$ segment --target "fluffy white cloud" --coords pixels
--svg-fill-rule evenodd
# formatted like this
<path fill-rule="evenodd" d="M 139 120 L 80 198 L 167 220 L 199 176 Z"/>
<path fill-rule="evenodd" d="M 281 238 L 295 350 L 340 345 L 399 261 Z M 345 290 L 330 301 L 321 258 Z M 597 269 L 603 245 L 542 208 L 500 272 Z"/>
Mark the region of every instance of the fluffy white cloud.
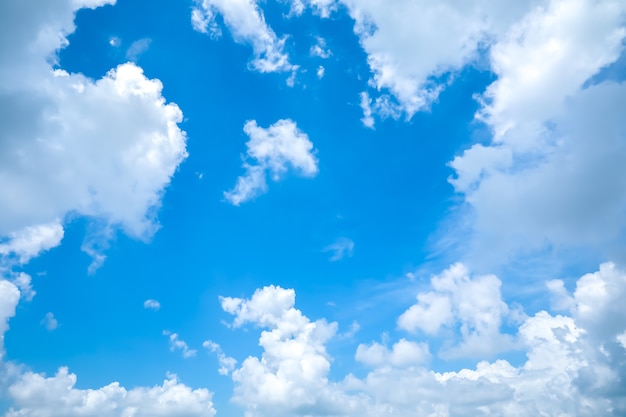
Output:
<path fill-rule="evenodd" d="M 355 356 L 356 360 L 372 367 L 381 367 L 385 366 L 404 367 L 422 365 L 430 359 L 429 349 L 427 343 L 418 343 L 402 339 L 394 344 L 391 349 L 377 342 L 368 345 L 364 344 L 360 344 L 357 348 Z"/>
<path fill-rule="evenodd" d="M 4 202 L 0 207 L 0 235 L 6 238 L 0 246 L 0 254 L 15 256 L 18 262 L 26 262 L 41 251 L 57 245 L 63 236 L 62 221 L 69 214 L 92 216 L 121 227 L 132 237 L 147 238 L 158 228 L 155 216 L 164 189 L 180 163 L 186 157 L 185 134 L 176 126 L 182 119 L 182 113 L 174 103 L 167 104 L 161 94 L 162 86 L 158 80 L 147 79 L 140 68 L 132 64 L 122 65 L 95 81 L 78 74 L 72 74 L 52 68 L 57 51 L 68 44 L 66 37 L 74 31 L 74 12 L 81 7 L 94 7 L 115 1 L 40 2 L 9 0 L 0 4 L 0 105 L 4 110 L 4 122 L 0 130 L 0 199 Z"/>
<path fill-rule="evenodd" d="M 42 252 L 59 245 L 64 235 L 64 230 L 57 220 L 51 223 L 35 226 L 27 226 L 17 231 L 9 233 L 5 243 L 0 243 L 0 255 L 4 257 L 9 257 L 14 258 L 17 262 L 22 264 L 26 263 L 31 259 L 37 256 Z"/>
<path fill-rule="evenodd" d="M 259 340 L 264 352 L 260 358 L 250 357 L 232 374 L 236 384 L 235 400 L 246 407 L 247 416 L 271 416 L 275 415 L 392 416 L 407 417 L 416 415 L 458 417 L 488 415 L 529 417 L 539 415 L 582 416 L 619 416 L 626 412 L 624 381 L 626 377 L 626 350 L 622 345 L 626 327 L 623 298 L 626 291 L 626 273 L 612 264 L 603 264 L 598 272 L 584 276 L 578 281 L 569 315 L 554 315 L 542 310 L 524 320 L 517 333 L 520 348 L 526 352 L 526 360 L 517 367 L 502 358 L 492 362 L 480 361 L 476 367 L 441 373 L 426 368 L 429 356 L 427 343 L 401 339 L 390 348 L 378 343 L 358 345 L 356 359 L 373 368 L 364 378 L 349 375 L 336 383 L 328 378 L 330 361 L 325 345 L 335 332 L 336 325 L 320 320 L 312 322 L 294 307 L 295 291 L 272 286 L 257 290 L 250 299 L 221 297 L 223 309 L 234 315 L 236 327 L 252 323 L 264 328 Z M 444 292 L 460 286 L 459 280 L 470 286 L 472 280 L 463 277 L 468 274 L 460 264 L 433 278 L 432 287 Z M 455 300 L 454 305 L 472 302 L 492 304 L 490 278 L 481 278 L 485 291 L 465 287 L 470 293 L 467 300 Z M 482 309 L 468 306 L 467 321 L 489 321 L 490 309 Z"/>
<path fill-rule="evenodd" d="M 208 340 L 203 342 L 203 347 L 211 352 L 215 353 L 217 355 L 219 364 L 218 373 L 225 376 L 230 374 L 235 368 L 237 363 L 236 359 L 225 355 L 220 346 L 220 345 L 210 340 Z"/>
<path fill-rule="evenodd" d="M 471 2 L 443 1 L 435 2 L 407 0 L 395 1 L 393 5 L 381 0 L 341 0 L 355 21 L 354 31 L 359 36 L 362 47 L 368 55 L 368 62 L 373 74 L 370 85 L 377 90 L 391 93 L 397 102 L 398 109 L 406 113 L 408 119 L 417 111 L 427 109 L 437 97 L 447 82 L 446 78 L 477 58 L 481 46 L 487 45 L 492 37 L 500 35 L 508 25 L 520 17 L 532 1 L 523 1 L 505 5 L 500 2 L 487 0 Z"/>
<path fill-rule="evenodd" d="M 290 169 L 305 177 L 314 177 L 318 172 L 318 163 L 313 146 L 307 135 L 298 129 L 296 123 L 288 119 L 278 121 L 268 128 L 261 128 L 254 120 L 246 122 L 244 130 L 250 139 L 247 143 L 247 158 L 254 160 L 253 165 L 245 162 L 243 166 L 246 170 L 246 175 L 239 177 L 234 189 L 224 193 L 226 199 L 236 206 L 267 191 L 266 172 L 269 172 L 271 179 L 276 182 Z"/>
<path fill-rule="evenodd" d="M 189 348 L 186 342 L 180 339 L 178 333 L 173 333 L 165 329 L 162 334 L 168 337 L 170 349 L 173 352 L 180 349 L 183 358 L 187 359 L 196 356 L 197 350 Z"/>
<path fill-rule="evenodd" d="M 619 58 L 626 35 L 626 3 L 618 1 L 568 1 L 552 0 L 532 10 L 491 47 L 490 63 L 498 79 L 486 89 L 478 116 L 494 132 L 491 145 L 475 145 L 450 163 L 457 176 L 450 179 L 455 188 L 464 195 L 473 219 L 472 231 L 474 235 L 473 252 L 467 258 L 481 259 L 488 249 L 490 258 L 503 261 L 512 253 L 540 250 L 547 246 L 558 249 L 588 247 L 607 252 L 618 246 L 626 224 L 623 215 L 626 199 L 622 162 L 626 155 L 625 122 L 620 111 L 626 104 L 626 84 L 593 79 L 595 84 L 587 85 L 588 81 L 603 68 Z"/>
<path fill-rule="evenodd" d="M 232 377 L 236 384 L 234 400 L 245 406 L 247 416 L 282 415 L 291 414 L 307 415 L 328 414 L 335 415 L 350 405 L 348 397 L 332 387 L 327 378 L 330 367 L 329 358 L 324 344 L 336 333 L 337 325 L 323 320 L 312 322 L 294 307 L 295 301 L 295 294 L 294 290 L 271 286 L 256 291 L 250 299 L 221 297 L 222 307 L 226 312 L 235 315 L 234 326 L 238 327 L 247 323 L 251 323 L 266 329 L 262 332 L 259 343 L 264 350 L 261 358 L 249 357 L 233 372 Z"/>
<path fill-rule="evenodd" d="M 235 41 L 239 43 L 249 44 L 253 48 L 254 57 L 250 64 L 253 69 L 262 72 L 273 72 L 292 71 L 298 68 L 290 64 L 288 56 L 283 50 L 285 39 L 277 36 L 265 21 L 263 13 L 256 0 L 196 0 L 196 6 L 192 12 L 192 24 L 195 29 L 201 32 L 210 34 L 214 37 L 219 36 L 220 31 L 215 21 L 216 14 L 221 14 L 225 24 L 232 34 Z"/>
<path fill-rule="evenodd" d="M 472 357 L 483 357 L 512 348 L 513 344 L 510 337 L 500 333 L 500 329 L 503 319 L 508 316 L 509 309 L 502 299 L 500 290 L 501 282 L 495 275 L 471 277 L 466 267 L 461 264 L 455 264 L 441 274 L 431 278 L 432 291 L 420 292 L 417 296 L 418 302 L 412 306 L 398 318 L 398 327 L 411 332 L 419 330 L 427 334 L 437 334 L 441 328 L 459 325 L 462 338 L 458 346 L 447 348 L 439 354 L 445 357 L 467 356 Z"/>
<path fill-rule="evenodd" d="M 8 320 L 15 315 L 15 310 L 20 298 L 20 292 L 16 285 L 4 279 L 0 279 L 0 361 L 4 354 L 4 336 L 9 327 Z"/>
<path fill-rule="evenodd" d="M 76 375 L 70 374 L 66 368 L 60 368 L 54 377 L 46 377 L 40 374 L 28 373 L 21 376 L 20 380 L 9 387 L 9 394 L 15 405 L 7 412 L 6 417 L 93 417 L 152 417 L 156 416 L 169 417 L 211 417 L 215 415 L 210 393 L 205 389 L 192 389 L 180 383 L 175 375 L 169 375 L 163 384 L 148 388 L 141 387 L 128 390 L 117 383 L 113 383 L 98 389 L 76 389 L 75 385 L 77 380 Z"/>

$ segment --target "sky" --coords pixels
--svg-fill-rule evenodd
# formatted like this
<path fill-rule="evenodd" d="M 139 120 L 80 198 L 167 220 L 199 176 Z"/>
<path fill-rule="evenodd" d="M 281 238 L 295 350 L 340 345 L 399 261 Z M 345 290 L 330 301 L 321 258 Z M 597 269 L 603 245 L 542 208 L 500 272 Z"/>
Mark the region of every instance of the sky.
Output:
<path fill-rule="evenodd" d="M 412 0 L 3 0 L 0 6 L 0 414 L 5 417 L 305 417 L 626 416 L 626 102 L 626 1 L 618 0 L 425 1 Z"/>

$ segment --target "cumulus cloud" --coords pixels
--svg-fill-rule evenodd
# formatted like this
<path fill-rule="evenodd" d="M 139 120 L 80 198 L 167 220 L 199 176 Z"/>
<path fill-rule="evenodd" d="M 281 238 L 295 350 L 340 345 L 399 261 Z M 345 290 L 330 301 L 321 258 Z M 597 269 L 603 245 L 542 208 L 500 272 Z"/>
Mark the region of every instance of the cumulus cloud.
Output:
<path fill-rule="evenodd" d="M 103 78 L 94 81 L 79 74 L 70 74 L 60 69 L 53 70 L 56 53 L 68 43 L 66 37 L 74 31 L 74 14 L 77 9 L 115 3 L 111 1 L 38 2 L 10 0 L 0 5 L 0 36 L 3 40 L 0 55 L 0 105 L 5 111 L 5 121 L 0 129 L 1 144 L 0 161 L 0 199 L 4 202 L 0 207 L 0 254 L 14 256 L 17 262 L 24 263 L 42 251 L 58 245 L 63 235 L 62 222 L 69 214 L 89 216 L 122 228 L 132 237 L 149 238 L 158 227 L 155 214 L 164 190 L 181 161 L 186 157 L 185 135 L 177 125 L 182 119 L 182 113 L 175 104 L 165 102 L 160 81 L 146 78 L 141 68 L 131 64 L 124 64 L 108 72 Z"/>
<path fill-rule="evenodd" d="M 383 0 L 341 0 L 355 21 L 354 31 L 359 37 L 362 47 L 368 55 L 368 62 L 373 74 L 370 83 L 375 90 L 386 92 L 392 95 L 398 108 L 410 118 L 415 112 L 429 108 L 448 82 L 448 74 L 456 72 L 477 58 L 479 48 L 492 37 L 501 35 L 506 27 L 520 17 L 531 2 L 523 1 L 507 6 L 495 1 L 461 2 L 446 1 L 434 3 L 426 1 L 403 0 L 394 2 L 393 7 Z"/>
<path fill-rule="evenodd" d="M 4 336 L 9 327 L 8 320 L 15 315 L 15 310 L 20 298 L 20 291 L 16 285 L 4 279 L 0 279 L 0 361 L 3 357 L 4 353 Z"/>
<path fill-rule="evenodd" d="M 178 350 L 181 351 L 182 356 L 186 359 L 196 356 L 197 350 L 189 348 L 186 342 L 180 339 L 178 333 L 173 333 L 165 329 L 162 334 L 168 337 L 170 349 L 173 352 Z"/>
<path fill-rule="evenodd" d="M 356 360 L 372 367 L 393 366 L 402 368 L 411 366 L 422 365 L 430 359 L 429 349 L 427 343 L 418 343 L 401 339 L 390 348 L 376 342 L 369 344 L 360 344 L 357 348 L 355 356 Z"/>
<path fill-rule="evenodd" d="M 430 285 L 433 290 L 417 293 L 417 303 L 404 312 L 398 319 L 398 327 L 409 332 L 421 331 L 426 334 L 437 334 L 441 328 L 460 325 L 461 340 L 457 346 L 449 347 L 439 353 L 445 357 L 483 357 L 511 349 L 513 344 L 510 337 L 499 332 L 503 320 L 508 314 L 509 310 L 501 295 L 501 281 L 494 275 L 471 277 L 467 268 L 461 264 L 455 264 L 441 274 L 431 278 Z"/>
<path fill-rule="evenodd" d="M 69 373 L 67 368 L 63 367 L 52 377 L 28 372 L 21 376 L 20 380 L 9 387 L 8 392 L 14 404 L 6 413 L 6 417 L 71 417 L 75 416 L 92 417 L 113 417 L 126 416 L 141 417 L 164 416 L 189 416 L 212 417 L 216 414 L 211 399 L 211 393 L 205 389 L 192 389 L 180 383 L 175 375 L 169 375 L 162 385 L 151 387 L 139 387 L 128 390 L 116 383 L 112 383 L 99 389 L 76 389 L 77 376 Z"/>
<path fill-rule="evenodd" d="M 261 327 L 260 346 L 264 349 L 261 358 L 250 356 L 232 373 L 236 386 L 234 399 L 246 407 L 247 416 L 255 417 L 279 415 L 392 416 L 406 417 L 417 415 L 443 416 L 506 415 L 529 417 L 538 415 L 617 416 L 626 413 L 624 382 L 626 375 L 626 350 L 622 345 L 626 328 L 623 298 L 626 291 L 626 272 L 607 262 L 599 270 L 578 280 L 568 315 L 554 315 L 544 310 L 524 319 L 517 329 L 517 339 L 527 358 L 517 366 L 505 360 L 481 361 L 474 367 L 446 372 L 428 370 L 429 348 L 427 343 L 401 339 L 390 347 L 376 342 L 358 345 L 355 358 L 372 369 L 363 378 L 350 374 L 335 383 L 329 377 L 331 360 L 325 346 L 335 334 L 336 324 L 319 320 L 314 322 L 295 309 L 295 291 L 272 286 L 257 290 L 250 299 L 221 297 L 223 310 L 235 316 L 233 324 L 237 327 L 250 323 Z M 467 300 L 454 300 L 459 306 L 474 302 L 491 304 L 494 278 L 468 278 L 463 265 L 455 265 L 432 280 L 431 284 L 438 291 L 448 293 L 462 284 L 482 286 L 485 291 L 465 288 L 471 293 Z M 467 321 L 490 321 L 491 310 L 467 305 Z M 501 301 L 497 298 L 496 304 L 499 311 Z"/>
<path fill-rule="evenodd" d="M 4 415 L 10 417 L 116 417 L 189 416 L 212 417 L 216 414 L 212 401 L 212 394 L 206 389 L 193 389 L 179 382 L 176 375 L 169 374 L 163 384 L 152 387 L 138 387 L 128 390 L 116 382 L 97 389 L 76 389 L 77 376 L 69 372 L 66 367 L 61 367 L 54 376 L 48 377 L 2 361 L 4 354 L 4 336 L 9 328 L 8 322 L 15 314 L 16 308 L 21 297 L 20 291 L 16 285 L 4 279 L 0 279 L 0 380 L 3 384 L 2 388 L 6 395 L 8 410 Z M 44 323 L 51 331 L 57 324 L 52 313 L 47 313 Z"/>
<path fill-rule="evenodd" d="M 626 84 L 593 77 L 619 58 L 626 35 L 626 4 L 616 1 L 553 1 L 532 10 L 491 47 L 490 61 L 497 78 L 482 95 L 479 117 L 493 132 L 492 144 L 475 145 L 450 163 L 456 174 L 450 181 L 457 191 L 464 195 L 472 220 L 473 251 L 467 258 L 481 259 L 485 249 L 489 248 L 491 261 L 503 262 L 512 254 L 541 250 L 547 247 L 557 249 L 592 247 L 606 257 L 620 244 L 626 224 L 623 216 L 626 200 L 622 161 L 626 157 L 625 122 L 619 110 L 626 104 Z"/>
<path fill-rule="evenodd" d="M 221 34 L 219 27 L 215 21 L 216 14 L 220 14 L 236 42 L 251 45 L 254 57 L 250 63 L 251 68 L 260 72 L 279 72 L 292 71 L 298 68 L 289 63 L 289 56 L 283 51 L 286 38 L 279 38 L 267 24 L 262 11 L 258 4 L 257 0 L 196 0 L 196 6 L 192 11 L 192 26 L 198 31 L 210 34 L 215 38 Z"/>
<path fill-rule="evenodd" d="M 291 170 L 304 177 L 314 177 L 318 172 L 318 163 L 312 143 L 306 134 L 300 131 L 292 120 L 287 119 L 278 121 L 268 128 L 261 128 L 254 120 L 246 122 L 243 130 L 250 138 L 246 145 L 247 149 L 246 158 L 255 162 L 249 163 L 244 161 L 243 166 L 246 170 L 246 175 L 239 177 L 235 186 L 232 190 L 224 193 L 225 198 L 236 206 L 266 192 L 267 188 L 266 172 L 268 173 L 273 181 L 278 181 L 287 171 Z"/>

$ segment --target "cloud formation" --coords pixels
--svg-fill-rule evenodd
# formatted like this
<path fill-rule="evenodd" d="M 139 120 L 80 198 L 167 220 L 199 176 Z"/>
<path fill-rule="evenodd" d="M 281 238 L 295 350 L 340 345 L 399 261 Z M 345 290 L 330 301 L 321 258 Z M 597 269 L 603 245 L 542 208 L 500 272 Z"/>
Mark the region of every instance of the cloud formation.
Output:
<path fill-rule="evenodd" d="M 328 323 L 324 320 L 311 321 L 295 308 L 295 291 L 272 286 L 257 290 L 250 299 L 221 297 L 222 308 L 235 317 L 233 324 L 236 328 L 251 323 L 263 328 L 259 342 L 264 351 L 260 358 L 249 356 L 232 375 L 236 385 L 234 400 L 246 407 L 246 416 L 256 417 L 276 415 L 397 416 L 431 415 L 436 416 L 503 415 L 534 416 L 542 412 L 548 415 L 617 416 L 626 412 L 624 385 L 626 352 L 621 340 L 626 329 L 624 304 L 620 301 L 626 293 L 626 272 L 607 262 L 597 272 L 580 277 L 572 295 L 573 303 L 568 315 L 554 315 L 546 311 L 539 311 L 519 323 L 516 336 L 518 345 L 526 354 L 526 360 L 516 366 L 505 360 L 481 361 L 475 367 L 448 372 L 435 372 L 427 368 L 430 357 L 428 343 L 401 339 L 390 348 L 377 342 L 358 345 L 354 358 L 372 369 L 363 378 L 349 374 L 335 383 L 329 377 L 331 360 L 325 345 L 336 333 L 336 323 Z M 432 289 L 448 294 L 452 291 L 468 291 L 467 301 L 455 300 L 459 318 L 464 323 L 457 330 L 462 338 L 471 334 L 473 325 L 480 327 L 498 317 L 507 308 L 497 294 L 490 295 L 499 279 L 494 276 L 471 278 L 463 265 L 457 264 L 431 280 Z M 481 307 L 483 298 L 486 305 L 496 305 L 495 318 L 491 308 Z"/>
<path fill-rule="evenodd" d="M 192 24 L 195 30 L 209 34 L 213 37 L 220 37 L 221 31 L 215 20 L 216 15 L 220 14 L 236 42 L 246 44 L 252 47 L 254 57 L 250 63 L 251 68 L 260 72 L 279 72 L 292 71 L 298 68 L 290 64 L 288 55 L 283 51 L 285 38 L 279 38 L 270 27 L 266 24 L 262 9 L 258 5 L 257 0 L 196 0 L 196 6 L 192 11 Z"/>
<path fill-rule="evenodd" d="M 246 174 L 238 178 L 237 183 L 233 189 L 224 193 L 225 198 L 232 204 L 237 206 L 266 192 L 267 188 L 267 172 L 273 181 L 278 181 L 290 170 L 303 177 L 314 177 L 318 172 L 318 163 L 313 146 L 307 135 L 299 130 L 295 122 L 289 119 L 282 119 L 267 128 L 260 127 L 255 120 L 245 122 L 244 131 L 250 138 L 246 145 L 247 149 L 246 158 L 254 162 L 248 163 L 245 159 L 243 166 L 246 170 Z"/>
<path fill-rule="evenodd" d="M 125 64 L 111 70 L 101 79 L 94 81 L 80 74 L 71 74 L 53 67 L 57 52 L 68 44 L 67 36 L 74 31 L 74 12 L 82 7 L 97 7 L 114 1 L 37 2 L 10 0 L 0 5 L 0 34 L 3 40 L 0 56 L 0 105 L 5 111 L 5 121 L 0 129 L 2 151 L 0 155 L 0 199 L 5 203 L 0 206 L 0 236 L 9 239 L 0 246 L 0 255 L 12 254 L 22 263 L 59 243 L 63 235 L 62 225 L 66 216 L 75 214 L 97 218 L 107 224 L 118 226 L 131 236 L 144 239 L 150 237 L 158 228 L 155 214 L 164 190 L 178 166 L 186 156 L 186 135 L 178 126 L 183 114 L 175 104 L 166 102 L 161 93 L 162 85 L 159 80 L 146 78 L 141 68 L 133 64 Z"/>

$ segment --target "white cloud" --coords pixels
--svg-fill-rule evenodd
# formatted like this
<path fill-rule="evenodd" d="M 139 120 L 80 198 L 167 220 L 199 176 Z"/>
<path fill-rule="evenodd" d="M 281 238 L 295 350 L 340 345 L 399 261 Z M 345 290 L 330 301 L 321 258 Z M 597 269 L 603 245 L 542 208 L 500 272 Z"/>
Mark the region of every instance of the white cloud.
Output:
<path fill-rule="evenodd" d="M 396 343 L 390 349 L 380 343 L 374 342 L 370 344 L 360 344 L 357 348 L 355 356 L 356 360 L 372 367 L 378 367 L 391 366 L 403 368 L 413 366 L 422 365 L 430 359 L 430 355 L 428 345 L 424 343 L 418 343 L 401 339 Z"/>
<path fill-rule="evenodd" d="M 330 387 L 327 377 L 330 367 L 329 358 L 324 345 L 336 332 L 337 325 L 323 320 L 312 322 L 294 307 L 295 299 L 295 291 L 273 286 L 269 286 L 256 291 L 250 299 L 221 297 L 222 309 L 235 316 L 234 326 L 238 327 L 250 322 L 266 329 L 262 333 L 259 343 L 264 350 L 262 358 L 250 357 L 246 358 L 240 367 L 233 372 L 232 377 L 236 385 L 233 399 L 246 407 L 246 416 L 287 415 L 293 414 L 306 415 L 326 414 L 341 415 L 339 411 L 348 407 L 347 396 Z"/>
<path fill-rule="evenodd" d="M 362 47 L 368 55 L 368 62 L 373 74 L 370 84 L 377 90 L 392 93 L 399 107 L 410 118 L 415 112 L 429 108 L 432 102 L 436 100 L 446 83 L 447 73 L 458 71 L 476 58 L 481 44 L 488 44 L 489 39 L 502 33 L 503 29 L 521 15 L 528 4 L 533 2 L 521 1 L 509 6 L 497 1 L 457 2 L 453 1 L 432 2 L 409 0 L 395 1 L 392 7 L 385 0 L 342 0 L 355 22 L 354 32 L 359 36 Z"/>
<path fill-rule="evenodd" d="M 290 169 L 305 177 L 314 177 L 318 172 L 318 162 L 313 149 L 313 145 L 306 134 L 300 131 L 292 120 L 287 119 L 278 121 L 268 128 L 259 127 L 254 120 L 246 122 L 244 130 L 250 139 L 247 143 L 247 158 L 254 160 L 254 165 L 244 162 L 243 166 L 246 170 L 246 175 L 239 177 L 234 189 L 224 193 L 226 199 L 236 206 L 267 191 L 266 172 L 269 172 L 271 179 L 276 182 Z"/>
<path fill-rule="evenodd" d="M 128 60 L 135 62 L 140 58 L 140 56 L 148 50 L 152 41 L 150 38 L 143 38 L 135 41 L 131 44 L 127 50 L 125 55 Z"/>
<path fill-rule="evenodd" d="M 333 262 L 341 260 L 346 257 L 351 257 L 353 253 L 354 247 L 354 242 L 348 238 L 343 237 L 338 239 L 330 245 L 324 248 L 324 252 L 332 252 L 332 255 L 329 260 Z"/>
<path fill-rule="evenodd" d="M 178 333 L 172 333 L 168 330 L 164 330 L 162 334 L 168 337 L 169 341 L 170 349 L 173 352 L 180 349 L 183 358 L 187 359 L 196 356 L 197 352 L 195 349 L 190 349 L 186 342 L 180 339 Z"/>
<path fill-rule="evenodd" d="M 598 272 L 587 275 L 578 280 L 570 315 L 553 315 L 543 310 L 525 319 L 517 330 L 519 345 L 527 357 L 518 367 L 505 360 L 481 361 L 474 367 L 446 372 L 435 372 L 426 367 L 429 357 L 427 343 L 401 339 L 390 348 L 376 342 L 358 345 L 355 358 L 373 369 L 362 378 L 349 374 L 336 383 L 329 379 L 331 359 L 324 346 L 335 333 L 336 325 L 320 320 L 312 322 L 294 307 L 295 291 L 272 286 L 257 290 L 250 299 L 221 297 L 223 309 L 235 316 L 234 327 L 251 323 L 263 327 L 259 341 L 264 353 L 258 358 L 249 356 L 232 375 L 236 385 L 234 400 L 244 405 L 249 417 L 284 415 L 327 415 L 353 417 L 395 416 L 406 417 L 418 415 L 439 416 L 510 415 L 532 417 L 540 414 L 570 416 L 619 416 L 626 412 L 624 397 L 626 352 L 620 341 L 626 331 L 624 297 L 626 293 L 626 273 L 612 264 L 603 264 Z M 468 298 L 455 300 L 453 308 L 465 311 L 468 321 L 491 321 L 492 310 L 463 304 L 480 303 L 493 304 L 492 278 L 467 279 L 459 264 L 431 280 L 435 291 L 448 292 L 460 286 L 459 280 L 469 286 L 481 281 L 483 290 L 469 289 Z"/>
<path fill-rule="evenodd" d="M 0 243 L 0 255 L 7 257 L 15 257 L 18 263 L 25 264 L 31 259 L 38 256 L 42 252 L 50 249 L 59 245 L 64 235 L 64 231 L 61 225 L 56 221 L 49 224 L 45 224 L 34 226 L 27 226 L 18 231 L 9 233 L 6 243 Z"/>
<path fill-rule="evenodd" d="M 154 311 L 158 311 L 159 310 L 161 306 L 159 301 L 154 299 L 149 299 L 145 301 L 143 305 L 145 309 L 149 309 Z"/>
<path fill-rule="evenodd" d="M 254 57 L 250 64 L 252 68 L 260 72 L 284 72 L 293 71 L 298 68 L 289 63 L 288 55 L 283 51 L 286 38 L 279 38 L 266 23 L 263 13 L 258 4 L 257 0 L 196 0 L 196 6 L 192 12 L 192 24 L 195 29 L 204 33 L 209 33 L 214 37 L 219 36 L 219 29 L 215 21 L 216 14 L 221 14 L 225 23 L 236 42 L 250 45 L 253 49 Z"/>
<path fill-rule="evenodd" d="M 319 66 L 316 72 L 316 74 L 318 78 L 319 79 L 323 78 L 325 74 L 325 68 L 323 66 Z"/>
<path fill-rule="evenodd" d="M 209 340 L 203 342 L 203 347 L 211 352 L 216 353 L 219 363 L 218 373 L 225 376 L 229 375 L 235 368 L 238 362 L 235 359 L 224 354 L 219 344 Z"/>
<path fill-rule="evenodd" d="M 24 299 L 27 301 L 32 301 L 33 297 L 36 295 L 36 291 L 32 288 L 32 279 L 30 275 L 23 272 L 13 274 L 13 283 L 18 287 L 22 297 Z"/>
<path fill-rule="evenodd" d="M 333 11 L 336 10 L 337 4 L 337 0 L 282 0 L 285 1 L 290 1 L 291 5 L 291 14 L 297 15 L 301 15 L 308 7 L 317 15 L 323 18 L 328 18 Z"/>
<path fill-rule="evenodd" d="M 455 264 L 441 274 L 431 278 L 431 291 L 421 292 L 417 295 L 418 302 L 402 314 L 398 319 L 398 327 L 409 332 L 421 331 L 427 334 L 437 334 L 441 328 L 460 324 L 461 340 L 457 346 L 449 347 L 439 353 L 444 357 L 483 357 L 511 349 L 514 345 L 510 337 L 499 332 L 503 319 L 508 316 L 509 309 L 502 299 L 500 290 L 501 282 L 495 275 L 471 277 L 466 267 L 461 264 Z"/>
<path fill-rule="evenodd" d="M 58 322 L 54 316 L 53 312 L 48 312 L 45 316 L 41 323 L 48 331 L 52 331 L 56 329 L 58 326 Z"/>
<path fill-rule="evenodd" d="M 20 298 L 20 291 L 16 285 L 4 279 L 0 279 L 0 361 L 4 355 L 4 336 L 9 327 L 8 320 L 15 315 L 15 310 Z"/>
<path fill-rule="evenodd" d="M 372 105 L 372 100 L 367 92 L 362 92 L 360 95 L 360 105 L 363 112 L 363 117 L 361 120 L 364 126 L 365 126 L 373 130 L 375 123 L 373 116 Z"/>
<path fill-rule="evenodd" d="M 556 279 L 554 280 L 546 281 L 546 285 L 551 295 L 551 306 L 552 310 L 559 311 L 566 311 L 570 309 L 574 301 L 567 291 L 562 280 Z"/>
<path fill-rule="evenodd" d="M 120 227 L 133 237 L 149 238 L 158 227 L 155 216 L 164 190 L 181 161 L 186 157 L 185 134 L 176 126 L 182 119 L 182 113 L 174 103 L 166 104 L 161 94 L 162 86 L 159 80 L 146 79 L 141 68 L 131 64 L 121 65 L 96 82 L 83 76 L 53 69 L 56 53 L 68 43 L 66 37 L 74 31 L 74 13 L 80 7 L 94 7 L 115 1 L 38 2 L 10 0 L 0 6 L 0 95 L 0 105 L 5 111 L 5 122 L 0 129 L 3 140 L 0 161 L 0 199 L 4 202 L 0 207 L 0 236 L 5 237 L 1 254 L 13 253 L 19 262 L 25 262 L 42 251 L 59 244 L 63 234 L 61 224 L 68 215 L 90 216 Z"/>
<path fill-rule="evenodd" d="M 554 250 L 590 247 L 605 257 L 622 244 L 621 240 L 626 226 L 623 214 L 626 203 L 626 186 L 622 161 L 626 156 L 624 129 L 626 124 L 620 111 L 626 104 L 626 85 L 595 78 L 593 86 L 586 83 L 599 71 L 619 58 L 626 35 L 626 3 L 618 1 L 570 1 L 552 0 L 532 10 L 491 46 L 490 62 L 497 79 L 485 91 L 478 116 L 494 132 L 491 145 L 476 145 L 453 160 L 450 165 L 457 173 L 450 181 L 457 191 L 463 194 L 470 210 L 473 238 L 467 258 L 491 262 L 504 262 L 512 255 L 550 248 Z M 489 251 L 489 261 L 483 255 Z"/>
<path fill-rule="evenodd" d="M 311 47 L 310 52 L 311 55 L 325 59 L 330 57 L 332 55 L 331 51 L 327 47 L 326 42 L 324 38 L 318 36 L 316 39 L 316 43 Z"/>
<path fill-rule="evenodd" d="M 21 376 L 20 380 L 9 387 L 8 391 L 14 405 L 7 412 L 6 417 L 118 417 L 188 416 L 211 417 L 215 415 L 211 393 L 205 389 L 192 389 L 180 383 L 175 375 L 170 375 L 162 384 L 150 388 L 140 387 L 127 390 L 115 382 L 98 389 L 75 389 L 77 376 L 68 372 L 67 368 L 61 367 L 53 378 L 29 372 Z"/>

